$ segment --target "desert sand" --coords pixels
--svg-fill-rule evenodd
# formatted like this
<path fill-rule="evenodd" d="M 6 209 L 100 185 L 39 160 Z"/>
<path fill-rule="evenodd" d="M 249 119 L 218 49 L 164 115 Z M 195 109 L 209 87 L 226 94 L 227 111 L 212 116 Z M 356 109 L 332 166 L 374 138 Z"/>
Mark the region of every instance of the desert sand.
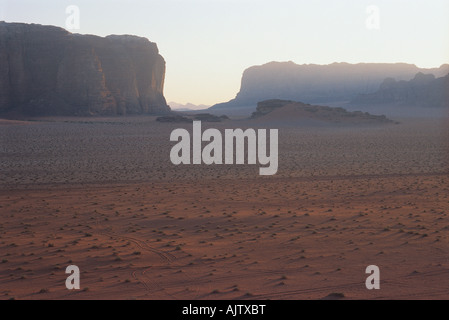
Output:
<path fill-rule="evenodd" d="M 0 121 L 0 299 L 449 299 L 449 184 L 447 119 L 400 119 L 400 124 L 372 126 L 304 127 L 285 126 L 279 128 L 279 170 L 276 176 L 258 177 L 258 166 L 245 165 L 199 166 L 174 166 L 169 159 L 171 130 L 181 127 L 191 130 L 191 124 L 157 123 L 154 117 L 127 117 L 123 118 L 49 118 L 18 122 Z M 70 291 L 65 288 L 65 267 L 74 264 L 81 269 L 81 290 Z M 381 290 L 367 290 L 365 269 L 369 264 L 380 267 Z M 253 124 L 244 120 L 203 125 L 216 128 L 249 127 Z"/>

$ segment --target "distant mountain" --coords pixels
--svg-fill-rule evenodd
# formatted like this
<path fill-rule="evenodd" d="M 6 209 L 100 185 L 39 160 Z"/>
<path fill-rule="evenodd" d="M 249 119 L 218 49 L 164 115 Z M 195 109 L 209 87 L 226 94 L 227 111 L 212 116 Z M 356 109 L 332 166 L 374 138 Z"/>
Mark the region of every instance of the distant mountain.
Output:
<path fill-rule="evenodd" d="M 214 105 L 211 109 L 226 108 L 236 108 L 254 106 L 260 101 L 271 99 L 282 99 L 300 101 L 308 103 L 323 103 L 330 104 L 334 102 L 350 101 L 360 94 L 371 93 L 378 89 L 383 80 L 389 77 L 401 80 L 410 80 L 419 72 L 431 73 L 437 76 L 443 76 L 449 72 L 449 64 L 443 65 L 439 68 L 429 69 L 423 69 L 411 64 L 399 63 L 362 63 L 358 64 L 340 63 L 335 63 L 328 65 L 318 65 L 312 64 L 298 65 L 292 62 L 271 62 L 261 66 L 254 66 L 245 70 L 241 82 L 241 88 L 235 99 L 228 102 Z"/>
<path fill-rule="evenodd" d="M 181 111 L 200 110 L 206 109 L 210 107 L 210 105 L 206 105 L 200 104 L 202 105 L 197 105 L 190 103 L 185 104 L 181 104 L 174 102 L 169 102 L 168 104 L 172 110 Z"/>
<path fill-rule="evenodd" d="M 431 74 L 418 73 L 411 81 L 397 81 L 391 77 L 384 80 L 376 92 L 368 94 L 362 94 L 356 97 L 352 102 L 354 104 L 373 104 L 377 105 L 386 104 L 392 104 L 408 106 L 413 106 L 429 108 L 449 108 L 449 74 L 443 77 L 437 78 Z"/>
<path fill-rule="evenodd" d="M 158 51 L 157 45 L 144 38 L 129 35 L 101 37 L 90 35 L 73 34 L 61 28 L 33 24 L 11 23 L 0 22 L 0 113 L 15 115 L 31 115 L 35 116 L 54 115 L 78 116 L 83 115 L 116 115 L 150 113 L 168 113 L 170 110 L 163 95 L 165 71 L 165 61 Z"/>

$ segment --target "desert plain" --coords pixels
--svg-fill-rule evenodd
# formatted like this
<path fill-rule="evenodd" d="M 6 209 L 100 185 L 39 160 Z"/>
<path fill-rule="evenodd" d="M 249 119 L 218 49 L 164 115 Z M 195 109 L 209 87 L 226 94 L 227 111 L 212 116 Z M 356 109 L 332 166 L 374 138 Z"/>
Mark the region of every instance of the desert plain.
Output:
<path fill-rule="evenodd" d="M 20 121 L 0 120 L 0 299 L 231 299 L 254 300 L 277 299 L 449 299 L 449 170 L 448 166 L 449 122 L 447 118 L 429 119 L 398 119 L 398 124 L 310 126 L 279 125 L 279 170 L 275 176 L 259 176 L 259 165 L 172 165 L 169 156 L 171 147 L 170 134 L 173 129 L 181 127 L 191 130 L 191 124 L 158 123 L 153 116 L 136 117 L 88 118 L 41 118 Z M 68 290 L 65 285 L 68 265 L 77 265 L 81 273 L 81 290 Z M 365 270 L 370 264 L 380 267 L 380 290 L 367 290 Z M 202 125 L 220 129 L 261 125 L 241 119 Z"/>

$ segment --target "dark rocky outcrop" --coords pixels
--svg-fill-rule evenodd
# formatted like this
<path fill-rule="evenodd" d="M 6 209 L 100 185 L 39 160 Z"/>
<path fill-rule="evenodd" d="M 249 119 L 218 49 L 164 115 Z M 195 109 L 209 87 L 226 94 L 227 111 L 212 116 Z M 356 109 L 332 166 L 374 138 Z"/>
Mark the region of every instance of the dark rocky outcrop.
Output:
<path fill-rule="evenodd" d="M 376 92 L 368 94 L 363 94 L 356 97 L 352 102 L 354 104 L 371 104 L 375 105 L 388 104 L 408 106 L 413 106 L 427 108 L 449 108 L 449 74 L 444 77 L 438 78 L 431 74 L 418 73 L 411 81 L 397 81 L 391 78 L 385 79 Z"/>
<path fill-rule="evenodd" d="M 328 65 L 318 65 L 310 64 L 298 65 L 292 62 L 272 62 L 264 65 L 251 67 L 245 70 L 241 82 L 241 88 L 235 99 L 228 102 L 215 105 L 212 109 L 225 108 L 239 108 L 256 106 L 257 102 L 269 99 L 283 99 L 321 104 L 333 104 L 354 99 L 358 94 L 371 93 L 377 90 L 384 79 L 390 77 L 400 80 L 410 80 L 419 72 L 431 73 L 437 76 L 443 76 L 449 72 L 449 65 L 443 65 L 439 68 L 431 69 L 421 69 L 414 65 L 402 63 L 362 63 L 358 64 L 340 63 L 335 63 Z"/>
<path fill-rule="evenodd" d="M 72 34 L 63 29 L 51 26 L 0 22 L 0 113 L 37 116 L 46 115 L 116 115 L 150 113 L 165 113 L 170 110 L 163 95 L 165 71 L 165 61 L 158 51 L 157 45 L 144 38 L 129 35 L 101 37 L 89 35 Z"/>
<path fill-rule="evenodd" d="M 261 116 L 265 115 L 271 112 L 276 109 L 281 108 L 287 105 L 297 103 L 291 100 L 271 99 L 272 100 L 267 100 L 259 102 L 257 105 L 256 112 L 253 112 L 251 118 L 257 118 Z"/>
<path fill-rule="evenodd" d="M 303 123 L 307 121 L 348 124 L 351 123 L 356 124 L 379 123 L 392 123 L 393 121 L 389 119 L 384 115 L 373 115 L 367 112 L 353 111 L 352 112 L 340 107 L 332 107 L 306 104 L 301 102 L 297 102 L 289 100 L 273 99 L 259 102 L 256 111 L 252 115 L 250 119 L 279 124 L 284 123 Z"/>
<path fill-rule="evenodd" d="M 167 115 L 165 116 L 161 116 L 157 118 L 156 119 L 157 122 L 168 123 L 181 123 L 185 122 L 189 123 L 193 120 L 189 118 L 184 116 L 178 115 Z"/>

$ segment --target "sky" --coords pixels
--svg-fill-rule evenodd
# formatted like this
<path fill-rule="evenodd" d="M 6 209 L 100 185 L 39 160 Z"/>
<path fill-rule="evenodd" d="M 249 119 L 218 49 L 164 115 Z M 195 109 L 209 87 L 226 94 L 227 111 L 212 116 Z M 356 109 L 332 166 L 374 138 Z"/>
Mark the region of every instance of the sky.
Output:
<path fill-rule="evenodd" d="M 156 43 L 167 64 L 164 95 L 168 101 L 211 105 L 233 99 L 239 90 L 243 71 L 249 67 L 275 61 L 292 61 L 298 64 L 327 64 L 335 62 L 404 62 L 427 68 L 436 67 L 449 62 L 449 1 L 444 0 L 272 0 L 71 0 L 0 0 L 0 21 L 34 23 L 60 26 L 76 33 L 104 36 L 112 34 L 132 34 L 145 37 Z M 74 11 L 65 12 L 71 4 L 79 8 L 79 20 L 74 20 Z"/>

